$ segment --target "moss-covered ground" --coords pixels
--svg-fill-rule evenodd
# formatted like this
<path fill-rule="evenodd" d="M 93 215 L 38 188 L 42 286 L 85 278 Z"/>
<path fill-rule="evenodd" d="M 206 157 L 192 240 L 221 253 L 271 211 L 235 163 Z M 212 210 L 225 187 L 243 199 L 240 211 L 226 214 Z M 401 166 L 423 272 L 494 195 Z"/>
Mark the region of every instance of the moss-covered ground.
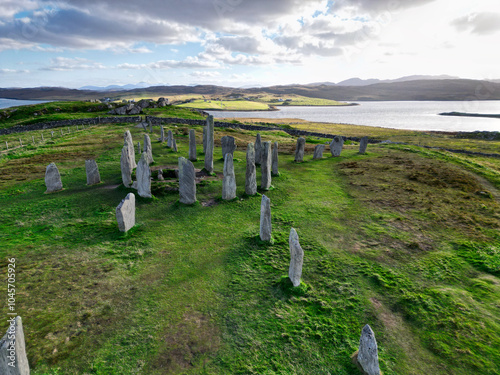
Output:
<path fill-rule="evenodd" d="M 367 154 L 359 155 L 354 142 L 347 142 L 341 157 L 312 160 L 313 147 L 324 140 L 308 138 L 304 163 L 293 162 L 296 139 L 283 132 L 260 132 L 264 140 L 280 142 L 280 176 L 273 178 L 273 189 L 264 193 L 271 198 L 273 243 L 259 241 L 260 196 L 244 196 L 246 142 L 254 141 L 256 132 L 216 128 L 215 176 L 201 181 L 197 187 L 198 203 L 192 206 L 179 205 L 175 179 L 152 183 L 153 199 L 137 198 L 136 226 L 126 234 L 118 232 L 114 209 L 131 189 L 121 187 L 120 158 L 124 130 L 130 129 L 135 142 L 143 142 L 143 130 L 131 124 L 97 126 L 61 135 L 56 128 L 55 138 L 37 136 L 35 144 L 2 152 L 0 160 L 0 272 L 4 281 L 0 288 L 5 302 L 8 258 L 16 258 L 16 310 L 23 318 L 28 357 L 33 374 L 359 374 L 349 357 L 357 348 L 362 327 L 369 323 L 376 335 L 383 374 L 500 374 L 500 169 L 498 159 L 454 154 L 405 145 L 369 145 Z M 236 137 L 235 165 L 238 200 L 228 202 L 221 201 L 222 169 L 220 139 L 224 134 Z M 188 156 L 187 127 L 171 125 L 179 147 L 177 154 L 156 140 L 160 129 L 154 127 L 152 169 L 174 170 L 179 156 Z M 291 288 L 286 279 L 289 262 L 288 235 L 291 227 L 297 230 L 305 254 L 301 288 Z M 61 172 L 64 191 L 45 195 L 44 170 L 53 161 Z M 85 186 L 85 159 L 96 158 L 103 183 L 93 186 Z M 195 127 L 198 139 L 198 170 L 204 166 L 201 148 L 202 127 Z M 13 142 L 21 135 L 0 136 L 0 143 Z M 386 135 L 390 138 L 418 136 L 417 132 Z M 345 128 L 342 135 L 355 136 L 359 128 Z M 466 148 L 468 140 L 453 139 L 457 148 Z M 490 146 L 485 140 L 477 146 L 487 152 Z M 1 319 L 0 332 L 7 330 L 7 319 Z M 363 134 L 376 136 L 377 131 L 367 127 Z M 7 304 L 1 303 L 1 313 L 7 317 Z"/>

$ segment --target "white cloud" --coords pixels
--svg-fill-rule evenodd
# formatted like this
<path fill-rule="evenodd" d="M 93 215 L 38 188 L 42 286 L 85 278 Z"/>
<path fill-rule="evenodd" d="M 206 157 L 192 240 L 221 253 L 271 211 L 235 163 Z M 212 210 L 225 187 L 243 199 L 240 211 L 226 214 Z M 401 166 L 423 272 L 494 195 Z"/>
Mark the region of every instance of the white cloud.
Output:
<path fill-rule="evenodd" d="M 106 68 L 103 64 L 86 59 L 82 58 L 76 58 L 56 57 L 51 60 L 51 65 L 46 67 L 40 68 L 40 70 L 51 71 L 62 71 L 85 70 L 89 70 L 104 69 Z"/>
<path fill-rule="evenodd" d="M 5 74 L 15 74 L 26 73 L 30 73 L 30 71 L 28 70 L 20 70 L 12 69 L 2 68 L 1 70 L 0 68 L 0 73 Z"/>

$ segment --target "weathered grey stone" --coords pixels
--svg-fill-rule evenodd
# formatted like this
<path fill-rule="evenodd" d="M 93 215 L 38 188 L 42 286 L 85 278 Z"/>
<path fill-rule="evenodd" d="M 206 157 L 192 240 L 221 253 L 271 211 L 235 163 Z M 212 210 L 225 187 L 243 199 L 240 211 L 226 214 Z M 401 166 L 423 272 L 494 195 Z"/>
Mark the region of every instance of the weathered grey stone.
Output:
<path fill-rule="evenodd" d="M 370 326 L 368 324 L 363 327 L 361 334 L 359 349 L 355 356 L 355 360 L 357 364 L 363 372 L 367 375 L 380 375 L 380 371 L 378 357 L 378 349 L 377 344 L 374 333 Z"/>
<path fill-rule="evenodd" d="M 255 162 L 255 151 L 253 143 L 248 143 L 247 147 L 246 160 L 246 167 L 245 190 L 246 195 L 255 195 L 257 192 L 256 171 Z"/>
<path fill-rule="evenodd" d="M 142 108 L 141 108 L 137 106 L 133 106 L 128 112 L 127 110 L 127 114 L 132 115 L 136 115 L 142 113 Z"/>
<path fill-rule="evenodd" d="M 269 190 L 271 186 L 271 180 L 272 182 L 271 173 L 272 154 L 271 151 L 271 141 L 267 141 L 262 143 L 262 147 L 261 170 L 261 189 L 265 190 Z"/>
<path fill-rule="evenodd" d="M 20 137 L 19 139 L 20 147 L 23 147 L 22 141 Z"/>
<path fill-rule="evenodd" d="M 144 153 L 146 153 L 148 158 L 148 165 L 154 162 L 152 154 L 152 147 L 150 138 L 148 134 L 145 134 L 144 137 Z"/>
<path fill-rule="evenodd" d="M 175 138 L 172 138 L 172 149 L 174 152 L 178 152 L 177 146 Z"/>
<path fill-rule="evenodd" d="M 203 151 L 204 155 L 206 153 L 207 139 L 207 126 L 204 126 L 203 129 Z"/>
<path fill-rule="evenodd" d="M 191 161 L 183 157 L 179 157 L 178 161 L 179 173 L 179 201 L 184 204 L 192 204 L 196 202 L 196 192 L 195 171 L 194 166 Z"/>
<path fill-rule="evenodd" d="M 129 149 L 130 164 L 132 167 L 132 169 L 137 167 L 136 161 L 135 158 L 135 154 L 134 149 L 132 136 L 129 130 L 127 130 L 124 134 L 124 145 L 126 145 Z"/>
<path fill-rule="evenodd" d="M 359 152 L 360 154 L 364 154 L 366 151 L 366 150 L 368 143 L 368 138 L 367 136 L 360 138 L 359 148 Z"/>
<path fill-rule="evenodd" d="M 146 130 L 147 132 L 147 125 L 149 125 L 145 122 L 141 122 L 140 124 L 145 132 Z"/>
<path fill-rule="evenodd" d="M 289 269 L 289 277 L 294 287 L 300 286 L 300 279 L 302 274 L 302 270 L 303 262 L 304 252 L 300 245 L 298 235 L 295 229 L 291 228 L 289 237 L 290 257 L 291 257 Z"/>
<path fill-rule="evenodd" d="M 295 162 L 301 162 L 303 161 L 305 146 L 305 138 L 301 137 L 300 136 L 297 140 L 296 150 L 295 155 Z"/>
<path fill-rule="evenodd" d="M 152 135 L 153 132 L 153 126 L 151 120 L 148 120 L 149 130 Z"/>
<path fill-rule="evenodd" d="M 205 168 L 208 173 L 213 173 L 213 165 L 214 143 L 214 123 L 213 116 L 209 115 L 207 118 L 207 129 L 206 140 L 207 146 L 206 144 L 205 161 Z"/>
<path fill-rule="evenodd" d="M 222 155 L 225 160 L 225 154 L 229 153 L 234 156 L 234 152 L 237 147 L 235 143 L 235 138 L 231 136 L 223 136 L 221 139 Z"/>
<path fill-rule="evenodd" d="M 325 148 L 325 145 L 323 144 L 319 144 L 315 146 L 314 152 L 313 159 L 322 159 L 323 157 L 323 152 Z"/>
<path fill-rule="evenodd" d="M 167 147 L 172 148 L 173 146 L 173 135 L 171 130 L 168 130 L 167 135 Z"/>
<path fill-rule="evenodd" d="M 86 160 L 85 163 L 87 181 L 87 185 L 92 185 L 97 184 L 101 182 L 100 177 L 98 166 L 95 160 Z"/>
<path fill-rule="evenodd" d="M 260 133 L 258 133 L 256 137 L 256 140 L 254 148 L 255 148 L 255 163 L 256 165 L 260 165 L 261 164 L 262 156 L 262 142 Z"/>
<path fill-rule="evenodd" d="M 133 169 L 130 163 L 129 148 L 125 145 L 124 145 L 122 149 L 121 157 L 120 162 L 121 172 L 123 185 L 126 187 L 130 187 L 132 183 L 132 179 L 131 177 Z"/>
<path fill-rule="evenodd" d="M 195 161 L 197 160 L 196 141 L 195 130 L 193 129 L 191 129 L 189 133 L 189 152 L 188 159 L 191 161 Z"/>
<path fill-rule="evenodd" d="M 164 142 L 165 138 L 164 128 L 163 125 L 161 125 L 160 130 L 161 130 L 160 141 L 162 143 Z"/>
<path fill-rule="evenodd" d="M 5 335 L 0 340 L 0 375 L 30 375 L 30 370 L 26 352 L 24 334 L 21 316 L 17 316 L 7 319 L 10 324 Z"/>
<path fill-rule="evenodd" d="M 55 164 L 51 163 L 47 166 L 46 171 L 45 178 L 45 182 L 47 189 L 45 193 L 49 193 L 59 191 L 63 189 L 63 187 L 60 175 L 58 170 Z"/>
<path fill-rule="evenodd" d="M 135 195 L 132 193 L 128 193 L 127 195 L 116 208 L 116 218 L 120 232 L 126 232 L 130 229 L 135 225 Z"/>
<path fill-rule="evenodd" d="M 272 226 L 271 223 L 271 215 L 270 200 L 266 195 L 262 195 L 261 205 L 260 228 L 260 239 L 263 241 L 271 241 Z"/>
<path fill-rule="evenodd" d="M 278 141 L 274 142 L 272 152 L 272 163 L 271 172 L 272 176 L 279 176 L 278 161 Z"/>
<path fill-rule="evenodd" d="M 343 147 L 344 141 L 343 137 L 339 136 L 336 136 L 332 141 L 330 144 L 330 151 L 332 156 L 334 157 L 338 157 L 342 154 L 341 153 Z"/>
<path fill-rule="evenodd" d="M 140 155 L 141 153 L 141 146 L 139 141 L 137 144 L 137 151 Z"/>
<path fill-rule="evenodd" d="M 158 174 L 157 178 L 159 181 L 163 181 L 164 179 L 163 174 L 163 170 L 161 169 L 158 170 Z"/>
<path fill-rule="evenodd" d="M 224 159 L 224 168 L 223 172 L 224 174 L 223 178 L 222 193 L 222 200 L 231 200 L 236 198 L 236 182 L 234 168 L 233 159 L 233 155 L 228 152 Z"/>
<path fill-rule="evenodd" d="M 145 198 L 152 198 L 151 191 L 151 173 L 149 165 L 147 152 L 145 150 L 142 155 L 137 167 L 136 171 L 137 183 L 137 187 L 138 195 Z"/>

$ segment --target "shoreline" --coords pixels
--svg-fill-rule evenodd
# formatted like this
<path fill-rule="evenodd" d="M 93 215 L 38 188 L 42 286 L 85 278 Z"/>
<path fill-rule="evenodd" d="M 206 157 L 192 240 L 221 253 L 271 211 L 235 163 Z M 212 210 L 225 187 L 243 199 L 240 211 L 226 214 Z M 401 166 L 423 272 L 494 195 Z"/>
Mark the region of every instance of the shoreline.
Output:
<path fill-rule="evenodd" d="M 500 114 L 485 114 L 475 113 L 455 112 L 442 112 L 444 113 L 439 113 L 440 116 L 448 116 L 467 117 L 472 117 L 491 118 L 495 118 L 500 119 Z"/>

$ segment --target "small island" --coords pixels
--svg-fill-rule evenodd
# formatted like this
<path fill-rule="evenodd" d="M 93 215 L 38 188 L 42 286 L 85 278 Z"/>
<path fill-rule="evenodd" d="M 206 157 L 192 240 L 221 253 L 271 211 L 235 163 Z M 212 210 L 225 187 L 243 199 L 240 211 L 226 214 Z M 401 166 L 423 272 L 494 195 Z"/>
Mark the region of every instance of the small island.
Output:
<path fill-rule="evenodd" d="M 500 120 L 500 114 L 484 114 L 474 113 L 454 112 L 442 112 L 444 113 L 439 113 L 439 115 L 446 116 L 456 116 L 471 117 L 475 117 L 494 118 L 499 118 Z"/>

